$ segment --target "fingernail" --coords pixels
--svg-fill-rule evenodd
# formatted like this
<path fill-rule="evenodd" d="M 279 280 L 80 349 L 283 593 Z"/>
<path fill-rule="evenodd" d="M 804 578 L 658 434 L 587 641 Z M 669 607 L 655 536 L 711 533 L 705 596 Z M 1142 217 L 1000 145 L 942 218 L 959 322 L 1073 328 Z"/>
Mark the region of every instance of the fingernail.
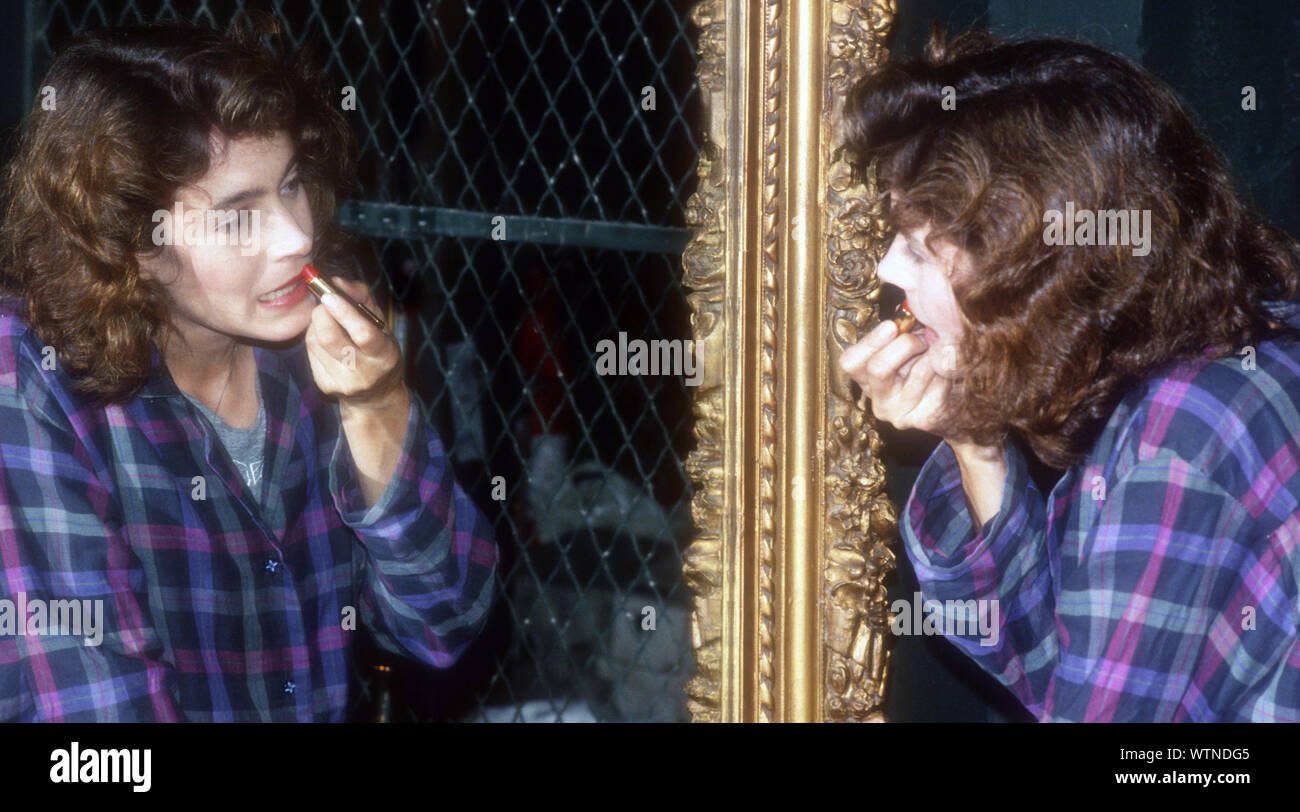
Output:
<path fill-rule="evenodd" d="M 322 297 L 321 302 L 327 309 L 334 310 L 337 308 L 341 300 L 335 293 L 329 293 Z"/>

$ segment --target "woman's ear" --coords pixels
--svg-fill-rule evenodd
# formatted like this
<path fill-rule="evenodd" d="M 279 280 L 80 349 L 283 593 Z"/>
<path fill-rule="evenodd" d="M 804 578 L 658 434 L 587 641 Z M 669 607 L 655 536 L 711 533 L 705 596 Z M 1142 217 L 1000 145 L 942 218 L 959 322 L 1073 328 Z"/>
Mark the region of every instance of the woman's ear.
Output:
<path fill-rule="evenodd" d="M 972 258 L 963 249 L 956 249 L 951 252 L 943 264 L 943 268 L 951 286 L 955 288 L 959 280 L 967 278 L 972 272 L 973 264 Z"/>
<path fill-rule="evenodd" d="M 163 246 L 156 251 L 145 253 L 137 253 L 136 258 L 141 278 L 160 282 L 165 285 L 179 277 L 181 268 L 180 258 L 176 254 L 173 246 Z"/>

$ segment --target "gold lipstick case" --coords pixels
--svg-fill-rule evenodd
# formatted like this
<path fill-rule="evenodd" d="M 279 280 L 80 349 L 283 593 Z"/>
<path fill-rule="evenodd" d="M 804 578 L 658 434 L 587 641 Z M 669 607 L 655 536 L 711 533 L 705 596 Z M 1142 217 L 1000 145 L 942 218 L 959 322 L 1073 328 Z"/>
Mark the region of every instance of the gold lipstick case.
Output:
<path fill-rule="evenodd" d="M 898 335 L 912 331 L 916 324 L 916 319 L 907 308 L 905 304 L 900 304 L 894 314 L 893 319 L 898 327 Z"/>
<path fill-rule="evenodd" d="M 318 275 L 308 279 L 306 283 L 310 291 L 319 299 L 323 298 L 326 294 L 332 293 L 338 296 L 343 300 L 348 302 L 381 330 L 387 332 L 387 325 L 385 321 L 361 304 L 326 282 L 323 277 Z"/>

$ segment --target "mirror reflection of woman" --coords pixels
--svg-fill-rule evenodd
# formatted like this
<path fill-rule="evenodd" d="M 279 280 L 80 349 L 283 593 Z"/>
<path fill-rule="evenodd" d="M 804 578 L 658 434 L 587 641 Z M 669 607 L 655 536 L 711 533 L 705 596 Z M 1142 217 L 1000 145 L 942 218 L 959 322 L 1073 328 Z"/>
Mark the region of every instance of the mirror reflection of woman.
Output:
<path fill-rule="evenodd" d="M 1002 625 L 994 645 L 981 645 L 978 633 L 949 638 L 1044 720 L 1137 721 L 1300 721 L 1300 329 L 1300 249 L 1291 237 L 1263 222 L 1236 197 L 1226 165 L 1168 88 L 1132 63 L 1090 46 L 1061 41 L 1002 42 L 978 32 L 947 43 L 937 31 L 925 59 L 886 66 L 857 85 L 845 104 L 848 150 L 861 170 L 874 167 L 895 236 L 877 270 L 881 281 L 901 288 L 918 325 L 903 336 L 886 320 L 842 354 L 841 365 L 864 389 L 875 417 L 899 428 L 918 428 L 943 438 L 925 465 L 899 521 L 901 532 L 927 601 L 997 600 Z M 1145 213 L 1150 219 L 1149 252 L 1129 243 L 1088 244 L 1087 229 L 1065 245 L 1046 228 L 1065 211 Z M 1064 474 L 1046 496 L 1028 475 L 1032 458 Z"/>
<path fill-rule="evenodd" d="M 306 262 L 332 272 L 336 287 L 380 313 L 365 285 L 342 277 L 355 262 L 332 220 L 336 196 L 353 182 L 351 128 L 309 54 L 288 52 L 269 17 L 228 37 L 200 27 L 164 26 L 91 32 L 75 39 L 56 59 L 41 86 L 49 89 L 28 116 L 5 183 L 4 298 L 0 331 L 0 598 L 36 606 L 71 600 L 102 607 L 103 638 L 94 646 L 58 627 L 0 636 L 0 720 L 87 721 L 337 721 L 346 718 L 353 641 L 364 626 L 383 648 L 439 668 L 452 664 L 479 630 L 491 602 L 497 553 L 488 522 L 454 480 L 446 453 L 406 387 L 397 342 L 336 296 L 317 303 L 297 277 Z"/>

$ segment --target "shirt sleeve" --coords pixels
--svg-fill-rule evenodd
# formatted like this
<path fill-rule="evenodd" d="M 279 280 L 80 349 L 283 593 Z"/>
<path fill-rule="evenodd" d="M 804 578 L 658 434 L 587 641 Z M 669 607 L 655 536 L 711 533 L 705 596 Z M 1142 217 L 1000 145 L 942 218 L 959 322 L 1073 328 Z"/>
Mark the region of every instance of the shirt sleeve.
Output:
<path fill-rule="evenodd" d="M 906 551 L 912 560 L 924 598 L 949 606 L 948 601 L 996 601 L 997 612 L 990 635 L 967 626 L 968 635 L 949 635 L 948 639 L 1014 692 L 1030 710 L 1045 696 L 1058 646 L 1045 536 L 1046 515 L 1043 497 L 1029 475 L 1024 457 L 1011 441 L 1004 443 L 1007 475 L 998 512 L 980 528 L 974 528 L 963 491 L 956 457 L 948 443 L 940 443 L 921 471 L 906 509 L 901 527 Z"/>
<path fill-rule="evenodd" d="M 174 721 L 181 718 L 174 700 L 175 676 L 146 604 L 139 601 L 131 587 L 141 576 L 141 564 L 126 544 L 114 499 L 95 472 L 90 449 L 75 436 L 71 423 L 34 410 L 30 401 L 9 388 L 0 388 L 0 562 L 4 566 L 0 587 L 0 721 Z"/>
<path fill-rule="evenodd" d="M 975 634 L 948 638 L 1017 695 L 1029 710 L 1043 721 L 1165 721 L 1214 718 L 1206 691 L 1214 691 L 1215 706 L 1226 707 L 1256 679 L 1276 667 L 1280 649 L 1267 643 L 1287 636 L 1285 607 L 1266 608 L 1272 601 L 1266 579 L 1236 573 L 1243 539 L 1252 538 L 1250 519 L 1238 501 L 1202 471 L 1166 449 L 1129 465 L 1095 492 L 1096 508 L 1078 547 L 1064 552 L 1047 547 L 1044 502 L 1029 477 L 1021 452 L 1007 444 L 1008 477 L 999 514 L 972 534 L 951 450 L 934 456 L 923 472 L 909 506 L 905 541 L 926 597 L 944 601 L 997 599 L 1000 632 L 991 639 Z M 1253 674 L 1233 673 L 1222 652 L 1246 645 Z M 1242 608 L 1262 607 L 1255 632 L 1243 636 Z M 1074 556 L 1063 579 L 1060 555 Z M 956 492 L 945 490 L 956 476 Z"/>
<path fill-rule="evenodd" d="M 1266 573 L 1275 572 L 1282 546 L 1261 541 L 1243 505 L 1203 471 L 1166 449 L 1136 463 L 1106 490 L 1079 554 L 1079 565 L 1062 585 L 1057 624 L 1064 644 L 1041 711 L 1045 720 L 1112 721 L 1220 721 L 1210 704 L 1222 711 L 1232 707 L 1271 671 L 1275 674 L 1287 647 L 1272 644 L 1294 638 L 1294 621 Z M 1241 610 L 1246 606 L 1260 607 L 1258 625 L 1247 633 Z"/>
<path fill-rule="evenodd" d="M 436 667 L 446 667 L 454 663 L 482 627 L 493 599 L 498 552 L 488 521 L 455 480 L 449 460 L 435 431 L 422 418 L 418 403 L 412 397 L 403 449 L 394 474 L 375 505 L 366 507 L 358 484 L 345 434 L 341 429 L 330 464 L 330 492 L 344 523 L 355 531 L 364 553 L 361 569 L 361 618 L 382 648 Z"/>

